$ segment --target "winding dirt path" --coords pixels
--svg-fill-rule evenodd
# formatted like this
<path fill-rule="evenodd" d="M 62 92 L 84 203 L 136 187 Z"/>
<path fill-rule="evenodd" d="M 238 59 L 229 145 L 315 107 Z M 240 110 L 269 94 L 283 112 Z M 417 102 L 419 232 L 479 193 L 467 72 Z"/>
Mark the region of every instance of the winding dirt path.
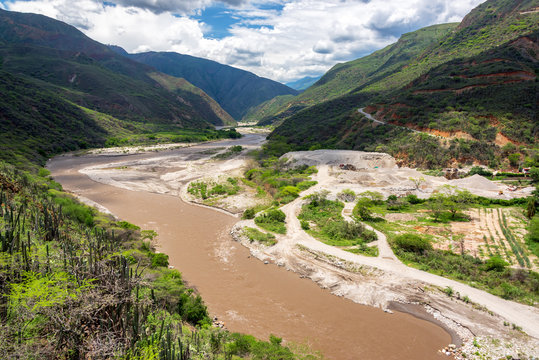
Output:
<path fill-rule="evenodd" d="M 376 258 L 363 256 L 351 253 L 335 247 L 327 245 L 317 240 L 302 230 L 297 216 L 304 201 L 301 197 L 286 205 L 282 209 L 287 216 L 287 235 L 280 238 L 278 249 L 285 253 L 291 253 L 298 244 L 308 248 L 313 251 L 322 252 L 358 265 L 364 265 L 377 268 L 389 273 L 398 278 L 407 278 L 434 285 L 444 288 L 449 287 L 463 296 L 468 296 L 472 301 L 485 307 L 510 322 L 521 326 L 524 331 L 539 340 L 539 309 L 503 299 L 459 282 L 406 266 L 399 261 L 395 261 L 395 256 L 387 243 L 387 239 L 382 233 L 378 232 L 380 249 L 385 255 Z M 316 178 L 318 184 L 304 192 L 303 196 L 325 189 L 331 189 L 331 180 L 328 166 L 320 166 Z"/>

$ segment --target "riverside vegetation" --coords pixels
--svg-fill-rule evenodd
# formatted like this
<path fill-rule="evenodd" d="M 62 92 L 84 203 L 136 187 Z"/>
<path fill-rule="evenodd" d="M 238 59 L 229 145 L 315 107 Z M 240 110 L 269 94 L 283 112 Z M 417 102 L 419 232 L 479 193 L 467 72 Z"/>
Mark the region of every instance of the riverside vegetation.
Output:
<path fill-rule="evenodd" d="M 68 194 L 62 192 L 60 186 L 48 177 L 48 172 L 44 169 L 35 174 L 19 170 L 5 162 L 0 164 L 0 352 L 8 357 L 27 358 L 52 358 L 75 359 L 93 357 L 143 359 L 182 359 L 211 357 L 217 359 L 250 358 L 255 359 L 290 359 L 297 358 L 288 347 L 282 346 L 279 338 L 272 336 L 269 342 L 260 341 L 251 336 L 238 334 L 211 327 L 211 320 L 202 299 L 184 284 L 179 271 L 168 268 L 168 256 L 154 252 L 150 241 L 157 235 L 151 231 L 142 231 L 136 226 L 123 221 L 115 221 L 80 203 Z"/>
<path fill-rule="evenodd" d="M 341 214 L 344 207 L 343 203 L 337 200 L 336 201 L 328 200 L 325 193 L 321 192 L 309 196 L 307 203 L 303 205 L 302 210 L 298 217 L 301 221 L 301 227 L 314 237 L 329 245 L 341 247 L 350 252 L 363 254 L 369 256 L 378 256 L 378 250 L 376 246 L 370 248 L 365 244 L 377 240 L 376 233 L 366 229 L 361 223 L 355 221 L 351 222 L 346 221 Z"/>
<path fill-rule="evenodd" d="M 538 231 L 536 227 L 539 217 L 528 212 L 528 204 L 533 203 L 534 210 L 537 206 L 537 193 L 528 199 L 518 198 L 511 200 L 501 200 L 484 198 L 449 188 L 442 192 L 434 195 L 427 199 L 420 199 L 413 194 L 401 199 L 390 195 L 385 201 L 380 194 L 369 192 L 359 196 L 353 212 L 354 216 L 385 233 L 394 252 L 401 261 L 416 268 L 466 283 L 502 297 L 532 305 L 539 303 L 539 273 L 530 269 L 531 265 L 529 257 L 537 251 Z M 465 211 L 471 208 L 485 212 L 492 211 L 499 215 L 499 224 L 503 232 L 504 241 L 495 242 L 485 237 L 485 253 L 476 255 L 465 252 L 463 243 L 454 248 L 440 249 L 437 242 L 447 240 L 450 230 L 447 226 L 454 222 L 466 222 L 471 220 Z M 527 241 L 530 245 L 528 250 L 524 243 L 516 238 L 505 216 L 505 208 L 514 209 L 517 213 L 531 215 L 531 220 Z M 385 220 L 384 215 L 399 213 L 415 215 L 405 220 Z M 431 230 L 423 234 L 419 229 L 427 227 Z M 511 263 L 519 267 L 510 267 Z"/>

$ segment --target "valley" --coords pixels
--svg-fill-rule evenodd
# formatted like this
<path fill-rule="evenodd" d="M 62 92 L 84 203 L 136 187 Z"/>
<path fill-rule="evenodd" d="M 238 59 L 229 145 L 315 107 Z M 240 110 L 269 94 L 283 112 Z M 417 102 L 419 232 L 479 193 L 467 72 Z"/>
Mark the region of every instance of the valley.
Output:
<path fill-rule="evenodd" d="M 240 140 L 223 141 L 155 153 L 126 154 L 110 152 L 79 157 L 61 156 L 49 163 L 53 176 L 67 189 L 108 209 L 115 215 L 158 233 L 157 248 L 170 255 L 171 264 L 181 266 L 184 277 L 200 291 L 211 311 L 233 331 L 246 331 L 263 338 L 273 333 L 295 343 L 305 341 L 330 358 L 346 359 L 350 353 L 361 353 L 364 358 L 378 358 L 380 349 L 372 338 L 353 335 L 361 332 L 356 326 L 377 328 L 385 321 L 394 337 L 393 326 L 427 326 L 423 321 L 408 318 L 399 312 L 404 311 L 434 322 L 446 330 L 429 328 L 429 336 L 447 331 L 452 334 L 451 342 L 459 344 L 459 351 L 469 351 L 472 342 L 481 341 L 487 355 L 510 351 L 504 344 L 511 342 L 523 353 L 536 354 L 538 329 L 535 325 L 539 316 L 537 308 L 511 302 L 458 282 L 406 266 L 395 257 L 384 233 L 376 230 L 378 257 L 361 256 L 320 242 L 303 230 L 297 217 L 308 195 L 328 191 L 330 199 L 347 188 L 355 192 L 378 191 L 384 194 L 415 193 L 425 196 L 452 182 L 443 178 L 426 176 L 412 169 L 396 168 L 394 159 L 384 154 L 374 154 L 363 159 L 358 152 L 316 151 L 287 155 L 295 165 L 307 164 L 316 166 L 318 170 L 311 178 L 318 183 L 281 208 L 286 216 L 286 235 L 274 234 L 275 245 L 270 246 L 247 240 L 242 227 L 256 228 L 264 232 L 253 220 L 237 220 L 230 212 L 239 214 L 256 203 L 256 196 L 245 187 L 219 201 L 218 209 L 207 208 L 217 203 L 200 202 L 186 191 L 190 184 L 228 178 L 241 178 L 250 159 L 241 154 L 220 160 L 216 155 L 234 146 L 241 146 L 243 153 L 259 148 L 265 136 L 251 133 Z M 424 349 L 404 338 L 394 342 L 400 346 L 388 349 L 384 356 L 391 359 L 397 347 L 401 357 L 405 348 L 416 358 L 430 358 L 447 343 Z M 488 197 L 498 197 L 500 186 L 492 184 L 491 188 L 461 182 L 460 187 Z M 308 278 L 331 293 L 370 307 L 349 303 L 307 284 L 299 278 Z M 343 162 L 351 162 L 359 170 L 343 171 L 337 166 Z M 353 202 L 344 204 L 343 215 L 351 221 Z M 521 197 L 530 193 L 529 187 L 501 197 Z M 523 336 L 503 323 L 512 323 L 530 336 Z M 233 237 L 250 250 L 250 254 L 227 235 L 231 228 Z M 327 317 L 321 317 L 313 306 L 326 308 Z M 294 325 L 275 317 L 277 312 L 289 320 L 292 315 Z M 185 204 L 179 198 L 199 202 L 201 207 Z M 345 311 L 349 308 L 347 321 L 333 311 Z M 501 346 L 492 346 L 491 339 L 504 339 Z M 332 337 L 318 329 L 334 328 Z M 449 288 L 459 296 L 455 299 L 444 292 Z M 423 179 L 418 188 L 414 183 L 413 178 Z M 310 301 L 308 306 L 304 301 L 306 294 Z M 531 257 L 535 268 L 538 261 Z"/>
<path fill-rule="evenodd" d="M 381 1 L 305 1 L 103 2 L 72 3 L 44 0 L 0 1 L 0 357 L 8 359 L 259 360 L 376 359 L 539 359 L 539 136 L 537 75 L 539 71 L 539 16 L 537 0 L 432 1 L 427 7 L 403 0 L 397 13 Z"/>

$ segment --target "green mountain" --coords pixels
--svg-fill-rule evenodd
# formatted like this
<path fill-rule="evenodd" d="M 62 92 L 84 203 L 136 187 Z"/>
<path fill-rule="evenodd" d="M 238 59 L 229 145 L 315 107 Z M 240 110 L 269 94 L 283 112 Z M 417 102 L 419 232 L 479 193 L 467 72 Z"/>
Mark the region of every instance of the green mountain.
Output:
<path fill-rule="evenodd" d="M 115 53 L 106 46 L 90 39 L 72 26 L 40 15 L 17 13 L 0 10 L 0 85 L 3 89 L 0 112 L 0 126 L 3 135 L 0 144 L 3 158 L 23 147 L 29 158 L 34 160 L 45 155 L 92 145 L 102 145 L 106 139 L 112 135 L 151 131 L 156 129 L 193 128 L 204 129 L 216 125 L 231 124 L 235 121 L 208 95 L 183 79 L 179 79 L 160 73 L 154 68 L 128 59 Z M 33 134 L 39 137 L 33 141 Z M 28 139 L 21 141 L 29 133 Z"/>
<path fill-rule="evenodd" d="M 432 26 L 402 35 L 398 42 L 390 45 L 368 56 L 349 62 L 336 65 L 325 74 L 313 85 L 297 96 L 277 106 L 270 101 L 258 106 L 258 112 L 252 112 L 251 117 L 261 119 L 261 124 L 267 124 L 291 115 L 305 108 L 331 100 L 382 79 L 407 65 L 411 60 L 419 55 L 429 47 L 437 43 L 452 30 L 456 28 L 457 24 L 444 24 Z"/>
<path fill-rule="evenodd" d="M 477 161 L 494 166 L 509 166 L 506 152 L 501 152 L 501 147 L 509 144 L 537 147 L 539 132 L 537 113 L 537 92 L 539 14 L 533 1 L 489 0 L 475 9 L 457 26 L 451 24 L 426 28 L 403 36 L 397 43 L 361 59 L 335 66 L 313 86 L 295 98 L 263 104 L 257 110 L 263 124 L 278 120 L 281 124 L 270 136 L 272 143 L 268 146 L 275 151 L 280 146 L 292 149 L 331 147 L 390 152 L 405 163 L 420 166 L 440 166 Z M 377 124 L 365 118 L 356 110 L 363 106 L 378 119 L 404 127 Z M 423 131 L 429 135 L 413 133 L 405 128 Z M 521 162 L 525 160 L 525 153 L 521 148 Z"/>
<path fill-rule="evenodd" d="M 252 73 L 206 59 L 169 52 L 146 52 L 148 53 L 131 54 L 127 56 L 131 59 L 149 65 L 164 73 L 177 77 L 184 78 L 204 91 L 215 100 L 235 119 L 241 120 L 249 109 L 265 101 L 280 95 L 297 94 L 295 90 L 275 81 L 260 77 Z M 115 50 L 121 53 L 123 49 L 118 49 L 116 46 Z"/>

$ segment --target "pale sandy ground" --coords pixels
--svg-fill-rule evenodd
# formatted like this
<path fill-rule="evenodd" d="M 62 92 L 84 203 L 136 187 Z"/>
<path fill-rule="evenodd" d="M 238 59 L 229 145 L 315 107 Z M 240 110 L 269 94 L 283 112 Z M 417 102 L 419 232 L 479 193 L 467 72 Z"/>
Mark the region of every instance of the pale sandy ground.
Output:
<path fill-rule="evenodd" d="M 233 236 L 250 248 L 253 255 L 265 261 L 276 263 L 311 279 L 339 296 L 343 296 L 359 303 L 389 309 L 402 309 L 398 304 L 424 303 L 425 309 L 443 322 L 447 328 L 464 340 L 463 350 L 470 356 L 476 350 L 495 358 L 522 353 L 539 358 L 539 309 L 502 299 L 461 283 L 405 266 L 397 260 L 382 233 L 377 232 L 380 257 L 367 257 L 351 253 L 321 243 L 303 231 L 296 216 L 304 200 L 299 198 L 281 208 L 287 214 L 287 236 L 279 235 L 277 244 L 270 248 L 248 242 L 242 235 L 241 226 L 255 226 L 252 220 L 239 221 L 232 231 Z M 389 155 L 371 154 L 362 155 L 357 152 L 347 152 L 340 155 L 333 150 L 288 154 L 296 163 L 318 164 L 319 172 L 314 177 L 318 184 L 301 194 L 305 195 L 327 189 L 334 196 L 344 189 L 351 189 L 358 193 L 369 190 L 378 191 L 387 196 L 391 194 L 402 195 L 413 193 L 421 197 L 428 197 L 443 185 L 451 184 L 483 196 L 507 198 L 526 196 L 532 189 L 509 192 L 507 188 L 480 177 L 449 181 L 442 178 L 426 176 L 413 169 L 397 168 Z M 186 191 L 188 182 L 202 178 L 215 178 L 240 175 L 248 159 L 242 155 L 247 151 L 259 147 L 264 140 L 263 136 L 252 134 L 239 140 L 230 141 L 230 145 L 242 145 L 246 149 L 243 154 L 228 160 L 213 160 L 207 152 L 224 145 L 209 144 L 182 149 L 142 160 L 126 161 L 111 157 L 111 163 L 104 166 L 86 168 L 80 171 L 96 181 L 128 189 L 174 194 L 192 201 Z M 449 287 L 490 311 L 478 310 L 460 300 L 448 297 L 440 290 Z M 230 200 L 236 207 L 245 208 L 252 199 L 240 200 L 244 194 Z M 338 163 L 354 163 L 360 171 L 341 171 Z M 504 325 L 504 321 L 520 326 L 529 337 Z M 471 344 L 474 336 L 480 344 L 480 349 Z M 424 179 L 415 182 L 410 179 Z"/>

